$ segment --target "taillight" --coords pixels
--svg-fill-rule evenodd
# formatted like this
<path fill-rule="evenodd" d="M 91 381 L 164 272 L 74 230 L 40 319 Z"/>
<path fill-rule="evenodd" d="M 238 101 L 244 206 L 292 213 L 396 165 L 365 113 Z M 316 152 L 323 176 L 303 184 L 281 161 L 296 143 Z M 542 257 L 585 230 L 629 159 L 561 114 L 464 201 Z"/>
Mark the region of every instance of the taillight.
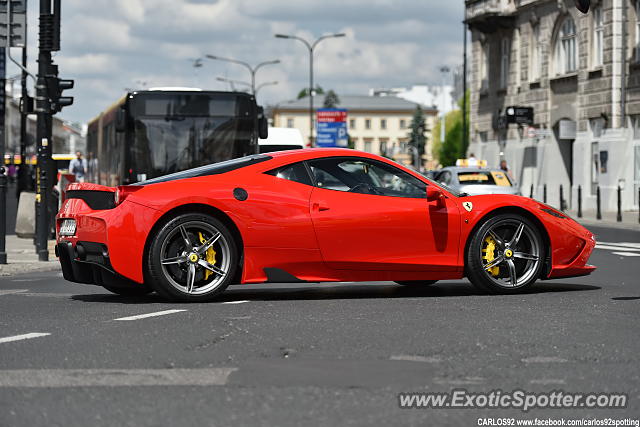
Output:
<path fill-rule="evenodd" d="M 125 186 L 118 186 L 116 191 L 114 195 L 114 200 L 116 207 L 120 204 L 131 194 L 143 188 L 142 186 L 127 185 Z"/>

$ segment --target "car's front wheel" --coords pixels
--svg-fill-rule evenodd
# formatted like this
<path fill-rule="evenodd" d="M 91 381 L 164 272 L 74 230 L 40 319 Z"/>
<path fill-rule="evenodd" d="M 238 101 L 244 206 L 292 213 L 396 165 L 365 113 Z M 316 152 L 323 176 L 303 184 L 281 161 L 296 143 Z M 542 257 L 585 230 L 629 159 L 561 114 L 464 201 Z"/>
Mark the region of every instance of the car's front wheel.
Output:
<path fill-rule="evenodd" d="M 167 222 L 159 231 L 150 246 L 147 259 L 149 283 L 159 295 L 169 300 L 190 302 L 207 301 L 224 291 L 234 277 L 238 262 L 238 250 L 232 234 L 221 221 L 207 214 L 181 214 Z"/>
<path fill-rule="evenodd" d="M 466 263 L 465 267 L 467 276 L 472 283 L 481 290 L 490 293 L 517 293 L 531 286 L 540 276 L 545 260 L 546 248 L 540 232 L 536 226 L 526 217 L 516 214 L 500 214 L 485 221 L 471 238 L 466 256 Z"/>

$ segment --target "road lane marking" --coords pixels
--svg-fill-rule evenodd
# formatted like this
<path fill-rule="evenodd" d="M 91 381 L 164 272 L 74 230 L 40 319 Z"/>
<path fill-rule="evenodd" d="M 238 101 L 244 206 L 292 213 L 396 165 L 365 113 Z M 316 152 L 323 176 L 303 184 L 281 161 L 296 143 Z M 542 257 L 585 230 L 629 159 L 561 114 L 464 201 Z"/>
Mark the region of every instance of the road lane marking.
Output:
<path fill-rule="evenodd" d="M 0 370 L 0 387 L 25 387 L 34 388 L 57 387 L 120 387 L 143 386 L 202 386 L 225 385 L 231 373 L 237 370 L 237 368 L 205 368 L 201 369 L 46 369 Z"/>
<path fill-rule="evenodd" d="M 240 300 L 236 301 L 232 301 L 222 302 L 222 304 L 236 304 L 247 303 L 250 301 L 246 300 Z"/>
<path fill-rule="evenodd" d="M 4 343 L 22 340 L 30 339 L 34 338 L 48 336 L 52 334 L 48 333 L 28 333 L 26 334 L 25 334 L 13 336 L 2 338 L 0 338 L 0 343 Z"/>
<path fill-rule="evenodd" d="M 558 357 L 550 356 L 552 357 L 542 356 L 532 356 L 534 357 L 530 357 L 521 359 L 522 362 L 527 363 L 562 363 L 569 362 L 567 361 L 569 360 Z"/>
<path fill-rule="evenodd" d="M 629 247 L 627 246 L 615 244 L 596 244 L 595 248 L 597 249 L 612 250 L 617 250 L 636 251 L 640 251 L 640 248 Z"/>
<path fill-rule="evenodd" d="M 640 243 L 626 242 L 605 242 L 599 241 L 598 240 L 597 245 L 621 246 L 631 248 L 640 249 Z"/>
<path fill-rule="evenodd" d="M 437 357 L 429 357 L 414 355 L 394 355 L 390 357 L 390 360 L 405 361 L 419 362 L 430 363 L 437 363 L 441 362 L 441 359 Z"/>
<path fill-rule="evenodd" d="M 113 320 L 120 321 L 127 321 L 143 319 L 147 318 L 160 316 L 182 312 L 188 311 L 185 309 L 171 309 L 173 310 L 168 310 L 150 313 L 144 314 L 125 317 L 115 319 Z"/>
<path fill-rule="evenodd" d="M 29 291 L 26 289 L 8 289 L 4 290 L 0 290 L 0 296 L 4 295 L 8 295 L 26 292 Z"/>
<path fill-rule="evenodd" d="M 629 256 L 633 257 L 636 256 L 640 256 L 640 253 L 630 252 L 612 252 L 612 254 L 614 254 L 622 256 Z"/>

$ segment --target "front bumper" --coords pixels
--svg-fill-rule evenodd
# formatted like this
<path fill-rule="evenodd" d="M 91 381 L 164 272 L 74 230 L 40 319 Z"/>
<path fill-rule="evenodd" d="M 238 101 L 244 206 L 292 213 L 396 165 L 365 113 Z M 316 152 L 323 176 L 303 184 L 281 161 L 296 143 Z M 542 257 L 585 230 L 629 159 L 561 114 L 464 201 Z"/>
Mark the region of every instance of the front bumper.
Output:
<path fill-rule="evenodd" d="M 81 241 L 76 243 L 75 248 L 72 242 L 62 240 L 56 245 L 55 250 L 61 265 L 63 276 L 66 280 L 77 283 L 92 284 L 101 286 L 122 287 L 140 286 L 135 282 L 115 272 L 110 261 L 108 247 L 102 243 Z"/>

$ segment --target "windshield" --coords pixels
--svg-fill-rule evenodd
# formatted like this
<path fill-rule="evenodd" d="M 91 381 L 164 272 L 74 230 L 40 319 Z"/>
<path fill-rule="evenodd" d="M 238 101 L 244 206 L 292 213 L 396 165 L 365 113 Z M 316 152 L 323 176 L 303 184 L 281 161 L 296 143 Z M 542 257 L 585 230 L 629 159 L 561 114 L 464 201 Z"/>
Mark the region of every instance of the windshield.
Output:
<path fill-rule="evenodd" d="M 254 152 L 251 143 L 251 133 L 253 125 L 251 120 L 226 117 L 202 117 L 172 116 L 163 118 L 157 117 L 138 117 L 134 123 L 134 141 L 131 147 L 131 177 L 133 181 L 139 181 L 211 163 L 220 160 L 241 157 Z"/>

